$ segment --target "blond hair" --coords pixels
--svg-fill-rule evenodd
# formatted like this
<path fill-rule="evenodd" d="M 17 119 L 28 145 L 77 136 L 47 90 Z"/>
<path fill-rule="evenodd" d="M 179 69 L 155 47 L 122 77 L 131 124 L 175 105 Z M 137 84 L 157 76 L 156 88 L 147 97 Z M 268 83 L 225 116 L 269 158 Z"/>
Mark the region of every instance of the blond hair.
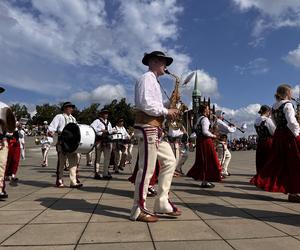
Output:
<path fill-rule="evenodd" d="M 276 91 L 275 98 L 278 100 L 285 100 L 288 95 L 288 94 L 291 90 L 291 86 L 288 84 L 282 84 L 280 85 L 279 85 Z"/>

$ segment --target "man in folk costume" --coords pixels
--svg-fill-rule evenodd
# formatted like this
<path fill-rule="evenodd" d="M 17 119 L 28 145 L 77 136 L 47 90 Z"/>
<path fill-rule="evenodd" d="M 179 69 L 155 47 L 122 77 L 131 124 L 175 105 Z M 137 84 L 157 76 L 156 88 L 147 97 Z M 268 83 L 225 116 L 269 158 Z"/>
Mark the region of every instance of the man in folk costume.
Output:
<path fill-rule="evenodd" d="M 184 175 L 183 170 L 182 172 L 182 167 L 186 161 L 188 156 L 187 152 L 186 147 L 187 134 L 185 129 L 183 126 L 180 128 L 174 128 L 170 126 L 168 131 L 168 135 L 169 141 L 176 159 L 177 163 L 176 165 L 175 176 L 180 176 Z"/>
<path fill-rule="evenodd" d="M 116 125 L 113 129 L 114 131 L 115 132 L 122 135 L 122 140 L 118 141 L 119 142 L 114 143 L 114 163 L 115 163 L 114 167 L 115 173 L 118 173 L 120 168 L 120 170 L 124 170 L 125 164 L 127 157 L 127 152 L 128 142 L 130 138 L 130 137 L 127 131 L 124 126 L 124 120 L 123 118 L 119 118 Z M 127 140 L 127 144 L 126 142 Z"/>
<path fill-rule="evenodd" d="M 69 166 L 70 188 L 79 188 L 83 185 L 77 181 L 77 173 L 78 153 L 71 153 L 63 152 L 62 146 L 62 142 L 60 136 L 61 133 L 66 125 L 70 123 L 76 123 L 76 119 L 72 115 L 75 105 L 70 102 L 65 102 L 62 106 L 63 113 L 56 115 L 50 124 L 48 128 L 48 136 L 53 137 L 55 132 L 57 132 L 59 137 L 58 136 L 58 141 L 56 147 L 57 152 L 58 156 L 57 169 L 56 176 L 57 174 L 56 186 L 60 188 L 64 187 L 63 178 L 63 171 L 67 160 L 68 160 Z"/>
<path fill-rule="evenodd" d="M 169 143 L 165 141 L 161 140 L 162 128 L 162 124 L 165 117 L 173 119 L 180 113 L 177 109 L 168 109 L 164 107 L 161 89 L 158 77 L 164 74 L 166 67 L 172 63 L 173 59 L 167 56 L 162 52 L 158 51 L 154 51 L 148 54 L 146 53 L 142 61 L 144 65 L 149 66 L 149 71 L 142 75 L 135 85 L 135 105 L 136 107 L 135 134 L 139 141 L 138 149 L 139 157 L 139 167 L 135 182 L 134 204 L 132 209 L 130 219 L 145 222 L 157 222 L 158 216 L 150 212 L 146 207 L 146 200 L 149 183 L 155 169 L 157 158 L 160 162 L 161 166 L 158 182 L 158 193 L 154 205 L 154 212 L 158 214 L 166 214 L 170 216 L 180 216 L 181 212 L 169 199 L 169 192 L 176 165 L 176 160 Z"/>
<path fill-rule="evenodd" d="M 8 151 L 8 145 L 6 135 L 5 127 L 2 121 L 0 123 L 0 199 L 8 198 L 8 195 L 5 190 L 5 172 L 7 163 Z M 2 102 L 0 102 L 0 109 L 2 108 L 6 108 L 9 106 Z M 0 87 L 0 93 L 2 93 L 6 90 L 4 88 Z"/>
<path fill-rule="evenodd" d="M 109 111 L 105 109 L 102 109 L 99 114 L 99 118 L 93 121 L 91 125 L 94 129 L 96 133 L 96 141 L 95 156 L 94 175 L 94 179 L 99 179 L 110 180 L 112 177 L 109 171 L 110 157 L 111 159 L 112 144 L 109 135 L 113 134 L 113 131 L 111 123 L 108 120 Z M 100 170 L 100 162 L 102 151 L 104 155 L 104 160 L 103 173 L 101 177 Z"/>
<path fill-rule="evenodd" d="M 228 168 L 231 158 L 231 154 L 228 148 L 227 141 L 222 141 L 218 146 L 218 157 L 222 166 L 222 176 L 230 176 L 230 173 L 228 172 Z M 218 110 L 216 111 L 217 121 L 216 121 L 218 132 L 219 132 L 219 136 L 223 136 L 223 138 L 227 138 L 228 133 L 233 133 L 236 131 L 236 127 L 235 127 L 224 122 L 224 114 L 225 114 L 222 110 Z"/>

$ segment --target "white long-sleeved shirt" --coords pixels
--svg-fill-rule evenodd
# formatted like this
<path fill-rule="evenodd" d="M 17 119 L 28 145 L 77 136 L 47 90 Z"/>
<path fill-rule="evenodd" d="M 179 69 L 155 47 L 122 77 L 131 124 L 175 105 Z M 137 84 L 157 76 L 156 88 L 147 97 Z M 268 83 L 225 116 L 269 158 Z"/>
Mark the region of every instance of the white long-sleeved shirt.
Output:
<path fill-rule="evenodd" d="M 125 139 L 129 139 L 130 137 L 124 126 L 120 127 L 116 126 L 112 129 L 116 132 L 122 134 L 122 138 Z"/>
<path fill-rule="evenodd" d="M 7 108 L 10 107 L 6 104 L 0 101 L 0 109 L 3 108 Z M 3 133 L 3 128 L 1 124 L 0 127 L 0 133 Z"/>
<path fill-rule="evenodd" d="M 143 74 L 139 80 L 137 82 L 135 86 L 135 103 L 136 109 L 142 111 L 151 116 L 165 116 L 168 114 L 168 110 L 164 106 L 160 84 L 159 84 L 157 79 L 154 73 L 150 71 L 146 72 L 148 73 Z"/>
<path fill-rule="evenodd" d="M 172 137 L 178 137 L 183 135 L 185 133 L 180 129 L 174 129 L 170 127 L 168 133 L 169 136 Z"/>
<path fill-rule="evenodd" d="M 64 113 L 65 114 L 60 114 L 56 115 L 48 127 L 48 131 L 53 132 L 62 132 L 65 126 L 69 123 L 76 123 L 76 119 L 71 115 L 68 115 Z"/>
<path fill-rule="evenodd" d="M 209 119 L 207 117 L 203 116 L 199 117 L 199 118 L 196 125 L 197 128 L 201 120 L 202 134 L 205 136 L 215 138 L 216 136 L 209 131 L 210 123 Z"/>
<path fill-rule="evenodd" d="M 273 109 L 278 109 L 283 103 L 286 103 L 285 105 L 283 111 L 285 115 L 285 117 L 287 121 L 287 126 L 295 136 L 298 136 L 300 133 L 300 127 L 298 121 L 296 120 L 294 107 L 293 106 L 291 103 L 287 103 L 286 102 L 291 102 L 288 100 L 282 100 L 278 102 L 277 102 L 273 105 Z"/>
<path fill-rule="evenodd" d="M 274 134 L 276 127 L 272 119 L 268 117 L 262 115 L 257 118 L 256 119 L 254 124 L 257 126 L 259 126 L 264 120 L 265 122 L 265 126 L 266 126 L 268 130 L 271 135 L 275 135 Z"/>
<path fill-rule="evenodd" d="M 232 133 L 236 131 L 236 127 L 232 127 L 230 126 L 226 123 L 220 119 L 217 119 L 217 123 L 219 132 L 220 134 L 224 134 L 227 135 L 228 133 Z"/>
<path fill-rule="evenodd" d="M 112 134 L 113 132 L 113 130 L 111 124 L 108 120 L 105 120 L 101 118 L 94 120 L 91 125 L 94 129 L 97 135 L 101 136 L 104 133 L 101 131 L 106 129 L 104 123 L 103 125 L 103 121 L 106 125 L 107 123 L 107 129 L 109 134 Z"/>

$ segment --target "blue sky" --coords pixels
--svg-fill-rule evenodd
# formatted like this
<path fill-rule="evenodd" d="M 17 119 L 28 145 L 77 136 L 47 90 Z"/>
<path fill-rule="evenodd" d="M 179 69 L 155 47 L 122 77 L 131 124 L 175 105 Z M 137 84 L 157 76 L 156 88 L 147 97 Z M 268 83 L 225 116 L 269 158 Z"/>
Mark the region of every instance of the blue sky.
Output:
<path fill-rule="evenodd" d="M 29 106 L 33 112 L 35 104 L 47 103 L 55 103 L 67 100 L 71 100 L 81 107 L 87 106 L 92 102 L 108 103 L 115 98 L 127 97 L 132 102 L 134 80 L 147 69 L 140 63 L 144 52 L 155 50 L 162 50 L 174 57 L 174 64 L 169 69 L 183 78 L 190 72 L 197 69 L 203 95 L 208 96 L 232 118 L 237 121 L 250 123 L 255 117 L 260 104 L 272 104 L 274 92 L 279 83 L 286 82 L 292 85 L 297 96 L 299 91 L 300 55 L 300 1 L 290 0 L 192 0 L 128 1 L 114 0 L 110 1 L 98 0 L 2 0 L 0 4 L 0 84 L 8 90 L 2 95 L 2 100 L 8 103 L 20 102 Z M 186 103 L 191 103 L 192 82 L 181 91 Z M 169 92 L 173 89 L 171 80 L 166 77 L 162 81 Z"/>

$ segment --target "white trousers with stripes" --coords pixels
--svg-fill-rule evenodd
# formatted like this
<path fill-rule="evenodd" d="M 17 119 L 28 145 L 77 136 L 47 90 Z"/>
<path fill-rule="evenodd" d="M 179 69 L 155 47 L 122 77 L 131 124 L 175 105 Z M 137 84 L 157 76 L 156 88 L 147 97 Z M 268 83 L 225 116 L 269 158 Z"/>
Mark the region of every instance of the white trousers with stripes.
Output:
<path fill-rule="evenodd" d="M 138 139 L 139 162 L 138 163 L 139 167 L 135 183 L 135 187 L 134 202 L 130 217 L 132 220 L 136 220 L 141 212 L 142 211 L 151 214 L 146 207 L 146 200 L 149 183 L 154 172 L 157 158 L 160 162 L 160 169 L 158 181 L 158 193 L 154 205 L 154 212 L 163 213 L 173 212 L 176 208 L 169 200 L 169 192 L 176 165 L 176 160 L 169 143 L 164 141 L 160 142 L 158 140 L 158 128 L 145 125 L 136 124 L 135 129 L 135 134 Z"/>

